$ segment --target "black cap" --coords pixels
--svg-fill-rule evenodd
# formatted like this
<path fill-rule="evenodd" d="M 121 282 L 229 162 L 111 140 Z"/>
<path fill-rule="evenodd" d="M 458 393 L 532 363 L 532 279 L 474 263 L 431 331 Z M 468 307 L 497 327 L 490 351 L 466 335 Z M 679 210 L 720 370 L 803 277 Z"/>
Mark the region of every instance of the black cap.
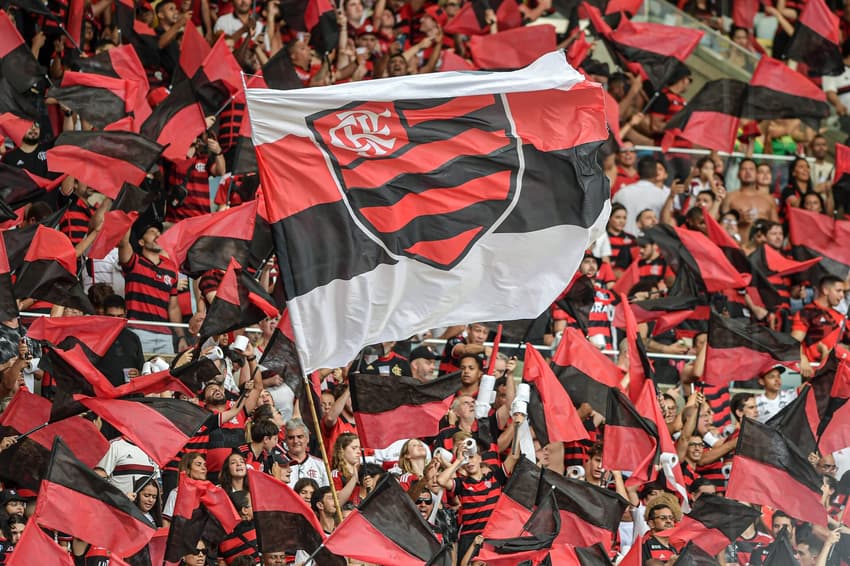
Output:
<path fill-rule="evenodd" d="M 410 363 L 416 359 L 426 359 L 437 360 L 441 357 L 433 350 L 428 346 L 420 346 L 411 351 L 409 359 Z"/>
<path fill-rule="evenodd" d="M 650 244 L 654 243 L 654 241 L 650 236 L 646 235 L 643 235 L 636 238 L 636 242 L 637 246 L 641 247 Z"/>
<path fill-rule="evenodd" d="M 10 502 L 15 501 L 27 502 L 29 500 L 27 498 L 19 494 L 16 490 L 12 489 L 8 489 L 3 491 L 0 495 L 0 505 L 4 506 Z"/>

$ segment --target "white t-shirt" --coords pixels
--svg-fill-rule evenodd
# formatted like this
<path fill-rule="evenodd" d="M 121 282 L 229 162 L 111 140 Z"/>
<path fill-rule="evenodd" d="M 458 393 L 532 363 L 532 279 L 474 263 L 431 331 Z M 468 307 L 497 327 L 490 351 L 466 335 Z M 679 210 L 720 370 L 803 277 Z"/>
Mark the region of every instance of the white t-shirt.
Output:
<path fill-rule="evenodd" d="M 824 92 L 838 92 L 838 90 L 844 87 L 850 86 L 850 67 L 845 66 L 844 71 L 840 76 L 822 76 L 822 87 Z M 840 101 L 845 107 L 850 108 L 850 92 L 845 92 L 847 93 L 837 95 Z"/>
<path fill-rule="evenodd" d="M 758 410 L 758 421 L 764 423 L 793 401 L 797 396 L 797 391 L 791 388 L 786 390 L 781 390 L 775 399 L 770 400 L 763 394 L 758 395 L 755 399 Z"/>
<path fill-rule="evenodd" d="M 661 211 L 670 191 L 668 187 L 660 188 L 650 181 L 642 180 L 622 187 L 613 198 L 613 202 L 621 204 L 626 207 L 627 218 L 624 230 L 632 234 L 637 234 L 636 217 L 642 211 L 648 209 L 653 210 L 660 221 Z"/>
<path fill-rule="evenodd" d="M 325 468 L 322 460 L 313 456 L 308 455 L 304 462 L 300 464 L 292 464 L 289 485 L 293 489 L 298 480 L 304 478 L 310 478 L 316 481 L 320 487 L 328 486 L 329 482 Z"/>

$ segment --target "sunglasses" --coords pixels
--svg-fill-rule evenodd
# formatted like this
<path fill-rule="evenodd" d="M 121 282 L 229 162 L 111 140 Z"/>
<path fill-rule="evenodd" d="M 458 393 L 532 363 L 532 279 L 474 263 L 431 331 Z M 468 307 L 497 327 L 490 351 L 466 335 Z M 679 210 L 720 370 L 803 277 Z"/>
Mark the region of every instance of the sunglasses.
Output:
<path fill-rule="evenodd" d="M 203 548 L 199 549 L 195 549 L 195 552 L 191 554 L 200 556 L 201 555 L 207 555 L 207 549 Z"/>
<path fill-rule="evenodd" d="M 419 498 L 421 499 L 417 499 L 416 503 L 417 505 L 421 504 L 425 504 L 428 505 L 432 504 L 433 500 L 429 498 L 427 499 Z"/>

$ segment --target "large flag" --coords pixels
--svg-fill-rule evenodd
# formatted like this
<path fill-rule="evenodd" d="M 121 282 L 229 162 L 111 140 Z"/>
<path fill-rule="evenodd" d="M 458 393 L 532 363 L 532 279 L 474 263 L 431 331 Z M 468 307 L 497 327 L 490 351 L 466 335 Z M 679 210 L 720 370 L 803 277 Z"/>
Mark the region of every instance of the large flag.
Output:
<path fill-rule="evenodd" d="M 555 50 L 557 43 L 555 27 L 548 24 L 542 25 L 524 26 L 492 34 L 472 36 L 469 41 L 469 51 L 473 61 L 479 69 L 494 69 L 509 70 L 521 68 L 531 63 L 540 57 Z M 514 0 L 505 0 L 506 3 Z"/>
<path fill-rule="evenodd" d="M 827 522 L 827 514 L 821 502 L 821 478 L 804 454 L 786 437 L 779 430 L 745 417 L 741 427 L 726 494 L 730 498 L 782 510 L 797 519 L 825 526 Z"/>
<path fill-rule="evenodd" d="M 793 36 L 787 52 L 788 57 L 805 64 L 812 75 L 820 76 L 827 75 L 841 75 L 844 71 L 844 64 L 842 60 L 840 22 L 839 17 L 829 8 L 824 0 L 809 0 L 804 6 L 794 30 Z"/>
<path fill-rule="evenodd" d="M 61 232 L 39 225 L 31 244 L 24 258 L 24 264 L 17 274 L 14 290 L 16 297 L 40 299 L 55 304 L 78 309 L 85 313 L 94 313 L 94 308 L 84 292 L 80 281 L 77 276 L 77 260 L 74 248 L 67 236 Z"/>
<path fill-rule="evenodd" d="M 176 500 L 166 546 L 166 559 L 171 562 L 179 562 L 183 556 L 194 552 L 197 542 L 203 537 L 207 544 L 217 546 L 227 533 L 232 532 L 241 520 L 226 491 L 222 487 L 214 486 L 210 481 L 189 479 L 184 472 L 179 477 Z"/>
<path fill-rule="evenodd" d="M 200 329 L 201 336 L 213 336 L 241 328 L 248 327 L 269 317 L 275 317 L 279 315 L 279 310 L 274 304 L 274 300 L 259 283 L 244 270 L 235 259 L 231 258 L 230 263 L 218 286 L 215 297 L 208 309 L 206 317 Z"/>
<path fill-rule="evenodd" d="M 576 329 L 567 327 L 551 361 L 553 370 L 575 404 L 587 403 L 600 414 L 604 414 L 607 409 L 610 388 L 619 386 L 624 373 L 607 357 L 588 341 L 582 333 Z"/>
<path fill-rule="evenodd" d="M 47 192 L 56 188 L 64 178 L 48 179 L 35 175 L 24 169 L 4 163 L 0 163 L 0 197 L 9 208 L 16 209 L 26 204 L 40 199 L 45 196 Z M 27 130 L 32 125 L 31 121 L 27 124 Z"/>
<path fill-rule="evenodd" d="M 19 311 L 16 299 L 14 295 L 11 270 L 6 250 L 5 242 L 0 237 L 0 317 L 4 320 L 9 320 L 15 318 L 19 315 Z"/>
<path fill-rule="evenodd" d="M 811 386 L 805 385 L 795 399 L 766 421 L 766 424 L 778 430 L 805 454 L 810 454 L 818 451 L 817 436 L 820 423 L 814 391 Z M 822 453 L 831 453 L 831 451 Z"/>
<path fill-rule="evenodd" d="M 61 439 L 57 437 L 54 443 L 52 457 L 45 477 L 42 482 L 35 512 L 36 523 L 42 526 L 64 532 L 97 546 L 104 547 L 121 556 L 132 555 L 146 545 L 155 532 L 155 527 L 126 495 L 77 459 Z"/>
<path fill-rule="evenodd" d="M 708 341 L 703 379 L 709 385 L 727 385 L 731 380 L 744 381 L 757 377 L 779 364 L 796 370 L 800 360 L 800 343 L 788 334 L 772 330 L 764 326 L 751 323 L 747 320 L 723 316 L 712 309 L 709 320 Z"/>
<path fill-rule="evenodd" d="M 39 226 L 51 228 L 56 228 L 67 210 L 67 205 L 54 212 L 37 223 L 12 230 L 5 230 L 0 233 L 4 241 L 11 271 L 16 272 L 23 266 L 24 258 L 28 252 Z"/>
<path fill-rule="evenodd" d="M 605 439 L 602 458 L 604 466 L 609 470 L 633 471 L 630 481 L 640 484 L 653 480 L 657 474 L 654 467 L 661 447 L 657 427 L 652 420 L 641 415 L 625 394 L 618 389 L 610 388 L 609 399 L 605 417 Z"/>
<path fill-rule="evenodd" d="M 337 555 L 369 562 L 404 566 L 427 563 L 437 566 L 449 563 L 446 556 L 441 563 L 429 562 L 441 551 L 441 546 L 411 499 L 401 488 L 392 474 L 385 474 L 365 500 L 341 522 L 325 542 L 325 547 Z"/>
<path fill-rule="evenodd" d="M 185 159 L 189 149 L 198 136 L 202 134 L 207 127 L 202 107 L 197 101 L 188 81 L 182 81 L 176 85 L 164 100 L 158 104 L 145 122 L 141 124 L 140 133 L 150 139 L 164 146 L 163 157 L 175 161 Z M 186 29 L 195 29 L 191 25 Z"/>
<path fill-rule="evenodd" d="M 631 309 L 625 309 L 624 313 L 627 349 L 628 349 L 628 368 L 629 380 L 627 393 L 632 402 L 637 402 L 645 383 L 653 380 L 653 370 L 648 358 L 641 338 L 638 334 L 636 319 Z M 621 303 L 628 305 L 628 300 L 625 295 L 621 295 Z"/>
<path fill-rule="evenodd" d="M 792 255 L 801 262 L 821 257 L 820 263 L 808 272 L 811 281 L 816 281 L 822 276 L 828 274 L 844 279 L 850 274 L 850 250 L 845 246 L 836 246 L 835 242 L 845 241 L 850 235 L 850 220 L 835 220 L 821 214 L 804 210 L 800 208 L 790 207 L 788 211 L 789 239 L 792 245 Z"/>
<path fill-rule="evenodd" d="M 736 79 L 718 79 L 706 83 L 684 108 L 670 119 L 666 124 L 662 147 L 671 147 L 678 137 L 698 146 L 716 150 L 729 152 L 733 150 L 740 122 L 741 109 L 743 96 L 748 84 Z"/>
<path fill-rule="evenodd" d="M 671 543 L 677 547 L 691 541 L 710 555 L 714 556 L 731 544 L 750 526 L 761 516 L 757 509 L 717 495 L 704 494 L 696 501 L 690 513 L 683 515 L 682 520 L 677 524 L 669 535 Z"/>
<path fill-rule="evenodd" d="M 757 120 L 787 118 L 800 118 L 804 123 L 817 125 L 821 119 L 829 116 L 829 106 L 826 101 L 826 94 L 807 78 L 778 60 L 762 56 L 753 74 L 743 100 L 742 117 Z"/>
<path fill-rule="evenodd" d="M 516 531 L 512 537 L 499 539 L 486 539 L 475 559 L 483 561 L 489 566 L 513 566 L 520 563 L 539 563 L 548 556 L 548 550 L 552 548 L 554 542 L 561 529 L 561 522 L 557 507 L 557 503 L 553 492 L 545 493 L 541 500 L 522 527 Z"/>
<path fill-rule="evenodd" d="M 293 553 L 299 549 L 311 554 L 317 551 L 316 559 L 319 564 L 331 566 L 347 564 L 345 559 L 334 555 L 325 549 L 319 550 L 325 538 L 323 530 L 315 514 L 308 504 L 286 484 L 267 474 L 248 468 L 248 485 L 250 492 L 259 548 L 262 553 L 277 553 L 286 552 Z"/>
<path fill-rule="evenodd" d="M 62 133 L 56 140 L 54 147 L 47 151 L 48 166 L 51 171 L 66 172 L 108 197 L 115 198 L 126 181 L 139 186 L 144 180 L 147 174 L 158 160 L 163 149 L 159 144 L 135 133 L 119 131 L 73 131 Z"/>
<path fill-rule="evenodd" d="M 222 109 L 227 102 L 242 89 L 241 67 L 226 42 L 224 37 L 220 37 L 191 78 L 191 85 L 206 114 L 214 114 Z"/>
<path fill-rule="evenodd" d="M 0 63 L 2 70 L 0 77 L 0 114 L 8 113 L 32 121 L 38 118 L 38 100 L 46 82 L 45 70 L 34 57 L 30 48 L 17 30 L 14 20 L 4 11 L 0 9 Z"/>
<path fill-rule="evenodd" d="M 50 89 L 47 95 L 56 99 L 99 130 L 124 118 L 133 111 L 131 93 L 136 86 L 123 79 L 118 79 L 95 74 L 66 71 L 63 75 L 61 85 Z"/>
<path fill-rule="evenodd" d="M 14 550 L 5 563 L 9 566 L 29 566 L 33 564 L 49 564 L 55 566 L 74 566 L 74 561 L 71 554 L 36 524 L 32 523 L 24 530 L 18 543 L 14 545 Z"/>
<path fill-rule="evenodd" d="M 502 31 L 522 26 L 522 17 L 515 0 L 474 0 L 464 4 L 461 8 L 443 27 L 443 32 L 450 35 L 459 34 L 475 36 L 488 34 L 490 29 L 485 12 L 490 8 L 494 11 L 498 25 L 498 29 Z"/>
<path fill-rule="evenodd" d="M 74 344 L 79 343 L 99 357 L 103 357 L 120 334 L 127 326 L 127 320 L 123 318 L 104 316 L 88 316 L 84 317 L 62 317 L 58 318 L 40 317 L 34 320 L 29 329 L 28 336 L 33 339 L 45 341 L 54 346 L 70 349 Z"/>
<path fill-rule="evenodd" d="M 439 432 L 439 421 L 446 413 L 454 396 L 460 388 L 460 375 L 456 373 L 446 375 L 425 383 L 408 376 L 396 376 L 388 377 L 375 374 L 357 374 L 350 375 L 349 382 L 353 409 L 361 442 L 366 446 L 383 449 L 399 439 L 434 436 Z"/>
<path fill-rule="evenodd" d="M 562 292 L 608 212 L 608 187 L 595 158 L 599 143 L 608 137 L 603 108 L 604 93 L 567 65 L 563 53 L 551 53 L 521 71 L 494 74 L 442 73 L 427 77 L 405 77 L 305 90 L 276 91 L 248 89 L 247 96 L 264 195 L 273 229 L 296 342 L 305 371 L 347 364 L 365 345 L 407 337 L 424 328 L 464 322 L 498 320 L 508 311 L 518 318 L 536 318 Z M 546 116 L 558 115 L 561 123 L 583 125 L 572 128 L 555 127 Z M 473 287 L 458 284 L 466 279 L 479 282 Z M 311 226 L 326 226 L 319 236 Z M 346 305 L 330 310 L 328 304 Z"/>
<path fill-rule="evenodd" d="M 544 446 L 552 442 L 565 442 L 589 439 L 588 434 L 568 393 L 539 352 L 531 344 L 527 344 L 523 372 L 523 380 L 530 385 L 530 400 L 528 404 L 528 414 L 531 425 L 540 444 Z"/>
<path fill-rule="evenodd" d="M 850 363 L 846 357 L 839 358 L 834 349 L 830 356 L 811 380 L 812 393 L 815 398 L 815 405 L 820 421 L 817 431 L 821 453 L 830 453 L 850 445 L 850 425 L 850 378 Z"/>

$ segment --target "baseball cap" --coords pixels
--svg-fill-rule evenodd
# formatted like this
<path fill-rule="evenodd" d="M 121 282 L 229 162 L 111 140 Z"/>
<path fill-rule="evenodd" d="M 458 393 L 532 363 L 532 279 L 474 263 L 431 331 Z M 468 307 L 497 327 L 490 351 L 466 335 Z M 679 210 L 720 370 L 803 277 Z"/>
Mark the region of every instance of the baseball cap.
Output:
<path fill-rule="evenodd" d="M 0 495 L 0 505 L 5 506 L 8 502 L 16 501 L 27 502 L 27 498 L 19 494 L 16 490 L 12 489 L 8 489 L 3 491 Z"/>
<path fill-rule="evenodd" d="M 761 376 L 767 375 L 769 373 L 774 370 L 779 370 L 777 371 L 781 374 L 780 375 L 786 372 L 787 368 L 781 364 L 777 364 L 761 373 Z"/>
<path fill-rule="evenodd" d="M 425 359 L 436 360 L 440 359 L 440 356 L 428 346 L 420 346 L 411 351 L 409 359 L 410 363 L 416 359 Z"/>

